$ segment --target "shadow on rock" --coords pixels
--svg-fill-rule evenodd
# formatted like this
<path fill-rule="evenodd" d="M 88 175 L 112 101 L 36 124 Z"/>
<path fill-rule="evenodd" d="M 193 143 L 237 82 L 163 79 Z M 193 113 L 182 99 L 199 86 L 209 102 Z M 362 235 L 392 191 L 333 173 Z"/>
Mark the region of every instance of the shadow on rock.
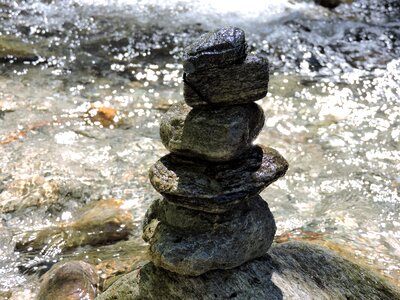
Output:
<path fill-rule="evenodd" d="M 321 247 L 299 242 L 290 242 L 273 246 L 267 255 L 231 270 L 220 270 L 208 272 L 198 277 L 183 276 L 157 268 L 151 262 L 141 269 L 123 276 L 112 285 L 102 294 L 97 298 L 102 300 L 119 299 L 261 299 L 265 300 L 292 299 L 296 300 L 313 299 L 400 299 L 400 291 L 369 270 L 351 262 Z"/>

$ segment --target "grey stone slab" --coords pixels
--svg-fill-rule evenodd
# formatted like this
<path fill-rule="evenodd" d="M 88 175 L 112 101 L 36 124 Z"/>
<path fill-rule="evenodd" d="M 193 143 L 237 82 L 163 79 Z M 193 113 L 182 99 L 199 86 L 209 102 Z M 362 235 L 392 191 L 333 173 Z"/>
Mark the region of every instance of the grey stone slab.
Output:
<path fill-rule="evenodd" d="M 253 56 L 248 56 L 243 63 L 229 66 L 225 68 L 220 68 L 198 72 L 191 74 L 186 74 L 184 78 L 184 87 L 183 91 L 185 100 L 187 104 L 193 107 L 208 105 L 228 105 L 241 104 L 255 101 L 264 98 L 268 92 L 269 72 L 269 66 L 267 60 Z"/>
<path fill-rule="evenodd" d="M 228 210 L 242 201 L 261 192 L 266 187 L 280 177 L 284 175 L 288 167 L 287 161 L 275 150 L 271 148 L 259 146 L 254 146 L 237 159 L 223 163 L 219 163 L 203 161 L 197 161 L 177 156 L 173 154 L 169 154 L 163 157 L 152 166 L 149 173 L 150 181 L 155 189 L 170 201 L 182 206 L 199 210 L 218 213 Z"/>

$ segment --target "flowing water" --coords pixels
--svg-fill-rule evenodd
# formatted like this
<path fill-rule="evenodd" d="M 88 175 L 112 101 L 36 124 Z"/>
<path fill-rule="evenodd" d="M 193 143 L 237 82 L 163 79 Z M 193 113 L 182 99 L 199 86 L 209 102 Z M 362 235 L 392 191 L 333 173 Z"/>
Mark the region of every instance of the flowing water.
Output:
<path fill-rule="evenodd" d="M 357 1 L 329 10 L 308 1 L 210 1 L 152 0 L 148 1 L 66 0 L 0 0 L 0 298 L 12 295 L 13 299 L 30 299 L 36 294 L 39 275 L 55 262 L 64 259 L 83 259 L 96 264 L 104 260 L 114 264 L 127 255 L 143 258 L 140 225 L 147 207 L 158 195 L 149 184 L 147 174 L 149 166 L 166 153 L 158 136 L 159 119 L 169 106 L 182 98 L 182 67 L 180 63 L 183 48 L 205 31 L 228 25 L 238 26 L 246 31 L 250 52 L 269 58 L 271 65 L 270 93 L 259 102 L 266 112 L 266 124 L 257 141 L 274 147 L 288 159 L 290 166 L 287 175 L 262 193 L 274 213 L 280 235 L 295 236 L 299 231 L 337 244 L 364 260 L 387 277 L 400 282 L 400 145 L 400 5 L 395 1 Z M 124 207 L 133 214 L 134 229 L 129 241 L 97 246 L 84 245 L 65 250 L 62 237 L 55 243 L 51 233 L 40 248 L 17 246 L 25 235 L 34 239 L 37 233 L 69 219 L 83 206 L 107 198 L 125 199 Z"/>

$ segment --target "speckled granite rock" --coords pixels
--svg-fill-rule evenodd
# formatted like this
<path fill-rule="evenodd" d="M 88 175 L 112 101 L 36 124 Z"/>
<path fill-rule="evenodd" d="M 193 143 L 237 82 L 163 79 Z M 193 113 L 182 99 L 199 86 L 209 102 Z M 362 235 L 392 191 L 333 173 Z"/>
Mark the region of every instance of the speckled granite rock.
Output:
<path fill-rule="evenodd" d="M 154 202 L 147 215 L 145 222 L 143 238 L 150 243 L 150 253 L 151 261 L 156 265 L 168 270 L 184 275 L 197 276 L 211 270 L 220 269 L 230 269 L 238 266 L 250 260 L 264 255 L 271 245 L 276 231 L 274 219 L 265 201 L 261 197 L 257 196 L 250 199 L 242 208 L 231 213 L 231 219 L 215 222 L 209 221 L 216 216 L 207 217 L 205 213 L 196 213 L 192 210 L 183 209 L 173 212 L 168 208 L 169 204 L 165 200 Z M 197 232 L 196 225 L 200 225 Z"/>
<path fill-rule="evenodd" d="M 305 243 L 292 242 L 271 247 L 270 253 L 260 258 L 247 263 L 234 270 L 219 270 L 211 271 L 197 277 L 182 276 L 156 267 L 151 263 L 144 266 L 141 270 L 130 273 L 122 277 L 96 299 L 100 300 L 137 299 L 157 300 L 159 299 L 168 300 L 182 299 L 189 300 L 233 299 L 240 300 L 294 300 L 317 299 L 353 299 L 386 300 L 400 299 L 400 291 L 369 270 L 344 259 L 323 248 Z"/>
<path fill-rule="evenodd" d="M 97 287 L 99 283 L 99 278 L 95 268 L 91 265 L 82 261 L 71 261 L 69 262 L 61 262 L 56 264 L 43 276 L 42 281 L 37 299 L 40 300 L 53 300 L 57 299 L 70 300 L 76 300 L 85 299 L 90 300 L 94 299 L 97 293 Z"/>
<path fill-rule="evenodd" d="M 246 56 L 246 50 L 247 46 L 245 42 L 245 34 L 243 30 L 233 27 L 227 27 L 208 33 L 206 33 L 201 36 L 193 43 L 186 48 L 185 51 L 183 64 L 184 70 L 187 74 L 193 73 L 202 70 L 218 67 L 222 67 L 243 61 Z"/>
<path fill-rule="evenodd" d="M 229 210 L 232 206 L 236 205 L 247 198 L 255 195 L 259 193 L 266 187 L 280 177 L 284 175 L 288 167 L 286 160 L 275 150 L 271 148 L 258 146 L 253 146 L 251 149 L 235 160 L 224 163 L 215 163 L 203 161 L 197 161 L 189 160 L 170 154 L 163 157 L 152 166 L 150 170 L 150 180 L 154 188 L 170 201 L 175 203 L 192 209 L 218 213 Z"/>
<path fill-rule="evenodd" d="M 184 98 L 187 104 L 194 107 L 212 104 L 215 105 L 230 105 L 247 103 L 255 101 L 265 97 L 268 91 L 269 73 L 269 69 L 268 62 L 264 59 L 253 56 L 248 56 L 242 64 L 235 64 L 227 67 L 210 71 L 207 70 L 193 73 L 194 74 L 187 74 L 184 83 Z"/>
<path fill-rule="evenodd" d="M 227 161 L 235 158 L 250 148 L 253 141 L 263 127 L 265 118 L 261 107 L 254 103 L 247 104 L 214 109 L 194 109 L 182 102 L 172 106 L 162 118 L 160 126 L 160 133 L 161 139 L 165 147 L 171 152 L 190 157 L 195 157 L 213 161 Z"/>

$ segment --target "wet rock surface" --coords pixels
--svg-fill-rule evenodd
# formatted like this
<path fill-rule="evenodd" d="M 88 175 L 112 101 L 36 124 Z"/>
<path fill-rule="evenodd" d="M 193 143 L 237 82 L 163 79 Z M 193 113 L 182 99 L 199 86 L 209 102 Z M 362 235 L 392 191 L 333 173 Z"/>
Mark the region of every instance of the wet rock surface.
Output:
<path fill-rule="evenodd" d="M 0 36 L 0 62 L 10 61 L 19 62 L 29 62 L 38 60 L 39 58 L 32 46 L 17 39 L 18 38 L 4 36 Z"/>
<path fill-rule="evenodd" d="M 12 212 L 16 210 L 35 206 L 50 205 L 58 202 L 60 196 L 61 186 L 59 182 L 47 179 L 42 176 L 35 175 L 27 178 L 19 178 L 14 180 L 8 184 L 2 189 L 0 189 L 0 213 Z"/>
<path fill-rule="evenodd" d="M 245 151 L 249 149 L 252 143 L 264 125 L 264 115 L 261 107 L 253 103 L 246 105 L 227 107 L 222 107 L 218 109 L 193 109 L 182 102 L 171 107 L 164 115 L 161 121 L 160 128 L 160 133 L 161 139 L 165 147 L 171 152 L 185 156 L 201 158 L 206 160 L 217 161 L 226 161 L 234 159 Z"/>
<path fill-rule="evenodd" d="M 72 261 L 68 262 L 60 262 L 53 266 L 50 271 L 43 276 L 42 281 L 37 299 L 40 300 L 53 300 L 57 299 L 74 300 L 86 299 L 89 300 L 95 299 L 99 282 L 99 278 L 93 266 L 82 261 Z"/>
<path fill-rule="evenodd" d="M 258 146 L 254 147 L 237 159 L 223 163 L 212 163 L 204 161 L 195 161 L 181 158 L 173 154 L 169 154 L 160 159 L 150 170 L 150 181 L 155 189 L 170 201 L 183 206 L 198 210 L 213 212 L 222 212 L 228 210 L 234 205 L 246 199 L 259 193 L 270 184 L 285 174 L 288 164 L 284 158 L 275 150 L 271 148 Z"/>
<path fill-rule="evenodd" d="M 180 213 L 171 213 L 170 204 L 164 200 L 155 202 L 150 209 L 151 213 L 146 216 L 143 238 L 150 243 L 151 260 L 154 264 L 163 268 L 183 275 L 196 276 L 215 269 L 230 269 L 236 267 L 249 260 L 264 255 L 271 246 L 276 229 L 274 219 L 265 201 L 261 197 L 257 196 L 244 203 L 246 204 L 235 212 L 231 212 L 231 219 L 226 220 L 222 217 L 217 221 L 215 216 L 205 216 L 206 213 L 195 214 L 192 210 L 184 209 L 177 210 Z"/>
<path fill-rule="evenodd" d="M 400 5 L 399 1 L 395 0 L 355 0 L 351 1 L 346 1 L 348 5 L 344 5 L 338 6 L 335 10 L 336 12 L 341 13 L 345 16 L 357 17 L 357 19 L 362 19 L 370 23 L 382 24 L 386 24 L 392 27 L 391 25 L 395 25 L 394 28 L 399 27 L 394 24 L 399 20 L 400 9 Z"/>
<path fill-rule="evenodd" d="M 50 248 L 58 243 L 63 250 L 80 246 L 91 245 L 100 245 L 120 240 L 127 239 L 133 230 L 133 216 L 131 212 L 123 208 L 124 200 L 118 199 L 105 199 L 94 202 L 88 205 L 76 213 L 76 215 L 69 221 L 60 223 L 48 228 L 45 228 L 33 234 L 30 232 L 26 233 L 16 244 L 16 249 L 24 251 L 28 249 L 33 250 L 40 250 L 44 248 Z"/>
<path fill-rule="evenodd" d="M 192 44 L 185 49 L 185 54 L 183 63 L 184 71 L 190 74 L 201 70 L 224 66 L 240 62 L 245 58 L 247 46 L 245 40 L 245 34 L 243 30 L 233 27 L 227 27 L 209 33 L 205 33 Z"/>
<path fill-rule="evenodd" d="M 295 242 L 291 242 L 274 246 L 267 255 L 242 265 L 233 272 L 229 270 L 221 270 L 211 271 L 198 277 L 191 277 L 183 276 L 158 268 L 150 263 L 141 268 L 140 272 L 132 272 L 122 277 L 97 298 L 102 300 L 121 299 L 242 299 L 278 300 L 287 299 L 301 300 L 306 299 L 363 299 L 386 300 L 399 299 L 400 291 L 383 280 L 377 275 L 368 270 L 342 258 L 323 248 L 305 243 Z"/>
<path fill-rule="evenodd" d="M 215 105 L 229 105 L 246 103 L 258 100 L 266 96 L 268 91 L 269 71 L 268 60 L 254 56 L 247 56 L 243 63 L 230 65 L 224 68 L 213 69 L 211 72 L 207 70 L 196 72 L 192 74 L 187 74 L 184 83 L 184 97 L 187 104 L 194 107 L 212 104 Z"/>

